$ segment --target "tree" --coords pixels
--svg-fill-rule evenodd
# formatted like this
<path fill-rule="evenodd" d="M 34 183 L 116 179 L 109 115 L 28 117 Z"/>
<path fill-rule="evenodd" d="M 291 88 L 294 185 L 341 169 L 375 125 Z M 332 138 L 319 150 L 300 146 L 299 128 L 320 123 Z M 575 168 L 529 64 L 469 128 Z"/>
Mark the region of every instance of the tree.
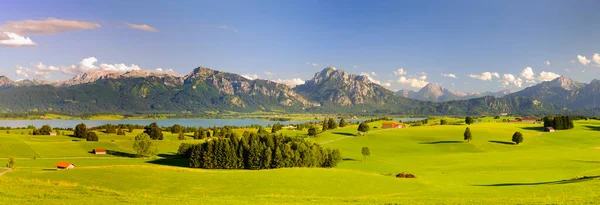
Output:
<path fill-rule="evenodd" d="M 98 141 L 98 137 L 95 132 L 91 131 L 87 133 L 86 137 L 86 141 Z"/>
<path fill-rule="evenodd" d="M 523 137 L 522 133 L 518 132 L 515 132 L 512 137 L 512 141 L 516 143 L 517 145 L 523 142 Z"/>
<path fill-rule="evenodd" d="M 14 168 L 15 162 L 15 158 L 11 156 L 11 157 L 8 158 L 8 163 L 6 165 L 7 168 Z"/>
<path fill-rule="evenodd" d="M 325 121 L 324 119 L 322 129 L 321 131 L 324 132 L 328 129 L 329 125 L 326 119 Z"/>
<path fill-rule="evenodd" d="M 329 118 L 327 125 L 328 123 L 328 129 L 336 129 L 338 126 L 334 119 L 333 118 Z"/>
<path fill-rule="evenodd" d="M 363 132 L 367 133 L 368 132 L 370 128 L 368 124 L 365 122 L 361 122 L 359 125 L 358 130 L 359 132 Z"/>
<path fill-rule="evenodd" d="M 159 127 L 158 126 L 156 122 L 154 122 L 147 126 L 145 128 L 144 134 L 145 132 L 151 139 L 156 140 L 163 140 L 163 134 L 161 128 Z"/>
<path fill-rule="evenodd" d="M 315 127 L 312 127 L 308 129 L 308 134 L 309 136 L 313 136 L 313 137 L 317 135 L 317 131 Z"/>
<path fill-rule="evenodd" d="M 50 135 L 50 133 L 52 130 L 50 126 L 48 125 L 44 125 L 39 129 L 35 130 L 34 128 L 33 133 L 33 135 Z"/>
<path fill-rule="evenodd" d="M 468 115 L 465 119 L 465 123 L 468 125 L 469 125 L 473 124 L 474 120 L 473 117 L 469 116 Z"/>
<path fill-rule="evenodd" d="M 472 135 L 470 130 L 471 129 L 467 127 L 464 133 L 464 140 L 467 140 L 469 143 L 472 139 Z"/>
<path fill-rule="evenodd" d="M 121 128 L 120 127 L 117 131 L 117 135 L 126 135 L 125 131 Z"/>
<path fill-rule="evenodd" d="M 445 119 L 441 119 L 440 121 L 440 125 L 446 125 L 447 124 L 447 120 Z"/>
<path fill-rule="evenodd" d="M 88 131 L 86 125 L 83 123 L 76 125 L 74 132 L 75 137 L 80 138 L 85 138 L 87 137 L 87 133 Z"/>
<path fill-rule="evenodd" d="M 257 133 L 262 135 L 263 134 L 268 134 L 268 131 L 261 126 L 261 128 L 260 126 L 257 132 Z"/>
<path fill-rule="evenodd" d="M 339 127 L 345 127 L 346 126 L 346 122 L 345 122 L 344 118 L 341 118 L 339 122 Z"/>
<path fill-rule="evenodd" d="M 183 131 L 183 127 L 182 126 L 178 124 L 174 124 L 171 128 L 171 133 L 179 133 Z"/>
<path fill-rule="evenodd" d="M 178 140 L 184 140 L 185 138 L 184 133 L 183 132 L 179 132 L 178 135 Z"/>
<path fill-rule="evenodd" d="M 133 148 L 139 156 L 144 157 L 148 157 L 153 155 L 156 153 L 156 149 L 155 149 L 152 141 L 150 136 L 146 133 L 139 133 L 135 138 L 134 145 L 133 143 Z"/>
<path fill-rule="evenodd" d="M 370 154 L 370 151 L 368 147 L 362 147 L 362 151 L 361 152 L 366 162 L 366 158 L 370 156 L 371 152 Z"/>

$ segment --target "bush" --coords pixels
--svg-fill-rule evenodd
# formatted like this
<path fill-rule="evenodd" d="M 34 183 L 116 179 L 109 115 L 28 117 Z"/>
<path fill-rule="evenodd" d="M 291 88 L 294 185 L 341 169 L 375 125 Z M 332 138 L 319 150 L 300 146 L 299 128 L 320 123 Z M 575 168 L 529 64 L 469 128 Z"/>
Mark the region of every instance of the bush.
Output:
<path fill-rule="evenodd" d="M 86 136 L 86 141 L 98 141 L 98 137 L 96 133 L 94 132 L 88 132 Z"/>
<path fill-rule="evenodd" d="M 399 178 L 416 178 L 416 177 L 415 175 L 402 172 L 402 173 L 397 174 L 396 177 Z"/>
<path fill-rule="evenodd" d="M 144 133 L 148 135 L 152 140 L 163 140 L 163 134 L 161 129 L 157 124 L 155 121 L 148 126 L 145 127 Z"/>
<path fill-rule="evenodd" d="M 523 142 L 523 137 L 522 133 L 518 132 L 515 132 L 512 137 L 512 141 L 516 143 L 517 145 Z"/>
<path fill-rule="evenodd" d="M 139 133 L 135 138 L 134 145 L 133 143 L 133 148 L 139 156 L 144 157 L 148 157 L 154 155 L 157 151 L 153 144 L 151 139 L 149 135 L 145 133 Z"/>
<path fill-rule="evenodd" d="M 8 163 L 6 165 L 7 168 L 14 168 L 15 162 L 15 158 L 11 156 L 11 157 L 8 158 Z"/>
<path fill-rule="evenodd" d="M 465 131 L 463 137 L 464 135 L 464 140 L 468 141 L 469 143 L 472 139 L 472 135 L 470 130 L 471 129 L 467 127 Z"/>

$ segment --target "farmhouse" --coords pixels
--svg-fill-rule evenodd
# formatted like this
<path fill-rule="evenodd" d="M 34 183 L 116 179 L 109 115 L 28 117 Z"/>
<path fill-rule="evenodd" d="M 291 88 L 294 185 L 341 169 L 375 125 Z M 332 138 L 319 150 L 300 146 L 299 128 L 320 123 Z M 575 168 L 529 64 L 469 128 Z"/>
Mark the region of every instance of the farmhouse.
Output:
<path fill-rule="evenodd" d="M 508 120 L 508 122 L 520 122 L 520 121 L 515 119 L 513 120 Z"/>
<path fill-rule="evenodd" d="M 97 155 L 102 154 L 106 154 L 106 149 L 102 148 L 94 148 L 92 152 Z"/>
<path fill-rule="evenodd" d="M 58 162 L 56 165 L 57 169 L 61 170 L 64 169 L 71 169 L 75 168 L 75 165 L 69 162 Z"/>
<path fill-rule="evenodd" d="M 395 129 L 398 128 L 403 128 L 407 127 L 405 125 L 401 123 L 389 122 L 383 122 L 382 124 L 382 128 L 386 129 L 387 128 Z"/>
<path fill-rule="evenodd" d="M 556 130 L 552 127 L 546 127 L 545 126 L 544 131 L 549 132 L 553 132 Z"/>
<path fill-rule="evenodd" d="M 57 132 L 50 132 L 50 136 L 56 136 L 57 134 Z"/>
<path fill-rule="evenodd" d="M 537 118 L 521 118 L 520 121 L 523 122 L 535 123 L 537 120 Z"/>

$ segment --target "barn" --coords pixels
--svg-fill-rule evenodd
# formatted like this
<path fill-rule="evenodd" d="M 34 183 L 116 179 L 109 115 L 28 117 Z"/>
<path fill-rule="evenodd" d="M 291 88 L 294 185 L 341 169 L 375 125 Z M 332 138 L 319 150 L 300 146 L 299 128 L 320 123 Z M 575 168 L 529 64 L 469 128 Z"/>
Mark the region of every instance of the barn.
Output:
<path fill-rule="evenodd" d="M 66 169 L 71 169 L 75 168 L 75 165 L 73 163 L 67 162 L 58 162 L 56 165 L 57 169 L 61 170 Z"/>
<path fill-rule="evenodd" d="M 57 134 L 57 132 L 50 132 L 50 136 L 56 136 Z"/>
<path fill-rule="evenodd" d="M 94 148 L 92 152 L 97 155 L 102 154 L 106 154 L 106 149 L 102 148 Z"/>

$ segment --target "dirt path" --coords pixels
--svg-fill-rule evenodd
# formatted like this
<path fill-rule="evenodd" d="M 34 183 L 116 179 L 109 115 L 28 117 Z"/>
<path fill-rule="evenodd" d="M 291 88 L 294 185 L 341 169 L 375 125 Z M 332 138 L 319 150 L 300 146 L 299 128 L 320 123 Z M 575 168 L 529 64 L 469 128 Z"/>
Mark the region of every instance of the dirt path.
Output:
<path fill-rule="evenodd" d="M 6 168 L 7 170 L 3 172 L 0 173 L 0 177 L 9 172 L 13 170 L 12 168 Z"/>

